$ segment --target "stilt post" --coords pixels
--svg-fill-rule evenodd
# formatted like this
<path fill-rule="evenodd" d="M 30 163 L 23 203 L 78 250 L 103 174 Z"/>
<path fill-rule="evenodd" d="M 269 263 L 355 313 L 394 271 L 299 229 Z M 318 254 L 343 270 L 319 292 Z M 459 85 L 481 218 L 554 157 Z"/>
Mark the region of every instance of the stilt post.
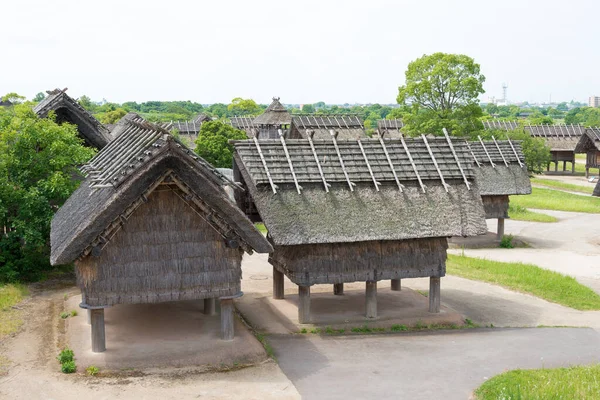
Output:
<path fill-rule="evenodd" d="M 377 281 L 367 281 L 365 288 L 365 316 L 368 318 L 377 318 Z"/>
<path fill-rule="evenodd" d="M 276 299 L 284 299 L 284 276 L 283 272 L 278 271 L 274 266 L 273 268 L 273 298 Z"/>
<path fill-rule="evenodd" d="M 225 341 L 229 341 L 234 339 L 234 308 L 233 299 L 229 298 L 230 299 L 221 299 L 221 339 Z"/>
<path fill-rule="evenodd" d="M 216 315 L 216 299 L 214 298 L 205 298 L 204 301 L 204 308 L 203 313 L 206 315 L 212 316 Z"/>
<path fill-rule="evenodd" d="M 87 324 L 90 325 L 91 325 L 91 311 L 92 310 L 88 309 L 86 311 Z"/>
<path fill-rule="evenodd" d="M 401 291 L 401 279 L 392 279 L 391 282 L 391 290 L 394 291 Z"/>
<path fill-rule="evenodd" d="M 440 277 L 430 277 L 429 300 L 429 312 L 434 313 L 440 313 Z"/>
<path fill-rule="evenodd" d="M 298 286 L 299 299 L 298 310 L 298 319 L 300 324 L 309 323 L 310 321 L 310 286 Z"/>
<path fill-rule="evenodd" d="M 90 310 L 91 318 L 91 335 L 92 351 L 96 353 L 104 352 L 106 350 L 105 335 L 104 309 L 100 308 L 101 309 L 94 309 Z"/>
<path fill-rule="evenodd" d="M 504 235 L 504 223 L 505 219 L 503 218 L 498 218 L 497 227 L 497 240 L 501 241 Z"/>
<path fill-rule="evenodd" d="M 344 283 L 338 283 L 333 285 L 333 289 L 334 295 L 343 295 L 344 293 Z"/>

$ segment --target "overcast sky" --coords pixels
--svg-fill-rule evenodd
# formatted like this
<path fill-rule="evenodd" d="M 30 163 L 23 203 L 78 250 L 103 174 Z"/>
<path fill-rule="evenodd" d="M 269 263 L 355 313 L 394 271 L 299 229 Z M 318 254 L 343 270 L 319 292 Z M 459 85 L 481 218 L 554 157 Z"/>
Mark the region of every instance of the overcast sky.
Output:
<path fill-rule="evenodd" d="M 2 1 L 0 12 L 2 61 L 0 65 L 0 94 L 15 92 L 31 98 L 38 92 L 57 87 L 68 87 L 70 95 L 76 97 L 86 94 L 94 100 L 105 98 L 110 101 L 189 100 L 205 103 L 221 102 L 228 103 L 235 97 L 252 98 L 261 103 L 268 103 L 272 96 L 280 96 L 283 103 L 313 103 L 319 101 L 330 103 L 394 103 L 408 63 L 424 54 L 436 52 L 462 53 L 473 57 L 486 77 L 484 100 L 492 96 L 502 98 L 502 83 L 507 82 L 509 101 L 587 100 L 589 95 L 600 95 L 600 31 L 598 27 L 600 0 L 521 0 L 393 1 L 373 0 L 353 1 L 215 1 L 43 0 Z"/>

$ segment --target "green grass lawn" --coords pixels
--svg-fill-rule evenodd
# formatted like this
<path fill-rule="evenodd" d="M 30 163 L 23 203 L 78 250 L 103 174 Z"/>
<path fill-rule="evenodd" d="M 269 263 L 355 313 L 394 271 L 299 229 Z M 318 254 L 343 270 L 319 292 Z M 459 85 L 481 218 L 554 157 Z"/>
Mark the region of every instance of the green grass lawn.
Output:
<path fill-rule="evenodd" d="M 589 196 L 583 196 L 550 189 L 538 188 L 532 188 L 532 194 L 528 195 L 510 196 L 510 203 L 513 205 L 528 208 L 576 212 L 591 213 L 600 213 L 600 198 Z"/>
<path fill-rule="evenodd" d="M 561 189 L 576 192 L 587 194 L 592 194 L 594 187 L 589 187 L 557 181 L 548 179 L 538 178 L 531 178 L 531 183 L 534 184 L 551 188 Z"/>
<path fill-rule="evenodd" d="M 514 205 L 510 202 L 508 212 L 510 219 L 523 221 L 542 222 L 548 223 L 549 222 L 557 222 L 558 218 L 545 214 L 531 211 L 521 206 Z"/>
<path fill-rule="evenodd" d="M 579 310 L 600 310 L 600 296 L 591 289 L 577 282 L 574 278 L 530 264 L 497 262 L 489 260 L 456 255 L 448 255 L 447 266 L 447 273 L 469 279 L 478 280 L 495 284 L 517 291 L 534 295 L 546 300 Z"/>
<path fill-rule="evenodd" d="M 22 301 L 27 294 L 27 289 L 25 286 L 17 284 L 0 284 L 0 340 L 5 336 L 17 331 L 23 322 L 20 316 L 19 310 L 11 308 L 15 305 Z"/>
<path fill-rule="evenodd" d="M 565 368 L 526 370 L 515 370 L 506 372 L 496 376 L 486 382 L 475 391 L 476 399 L 481 400 L 489 400 L 504 399 L 508 400 L 527 399 L 542 399 L 546 400 L 563 399 L 600 399 L 600 364 L 592 366 L 580 366 Z"/>

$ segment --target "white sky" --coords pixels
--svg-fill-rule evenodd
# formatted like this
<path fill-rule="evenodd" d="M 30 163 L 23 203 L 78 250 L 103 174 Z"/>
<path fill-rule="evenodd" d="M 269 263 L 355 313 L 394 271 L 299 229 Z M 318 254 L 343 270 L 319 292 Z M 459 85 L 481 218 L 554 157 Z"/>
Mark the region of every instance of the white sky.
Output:
<path fill-rule="evenodd" d="M 88 95 L 94 100 L 105 98 L 110 101 L 189 100 L 205 103 L 221 102 L 228 103 L 235 97 L 252 98 L 261 103 L 269 103 L 272 96 L 280 96 L 283 103 L 341 103 L 394 102 L 408 63 L 422 55 L 438 51 L 465 54 L 473 57 L 486 77 L 484 101 L 490 96 L 502 97 L 502 82 L 508 83 L 508 100 L 549 101 L 587 100 L 589 95 L 600 95 L 600 31 L 598 27 L 600 0 L 514 0 L 396 1 L 374 0 L 228 1 L 33 0 L 2 1 L 0 8 L 0 49 L 0 95 L 13 91 L 31 98 L 38 92 L 57 87 L 68 87 L 70 96 Z"/>

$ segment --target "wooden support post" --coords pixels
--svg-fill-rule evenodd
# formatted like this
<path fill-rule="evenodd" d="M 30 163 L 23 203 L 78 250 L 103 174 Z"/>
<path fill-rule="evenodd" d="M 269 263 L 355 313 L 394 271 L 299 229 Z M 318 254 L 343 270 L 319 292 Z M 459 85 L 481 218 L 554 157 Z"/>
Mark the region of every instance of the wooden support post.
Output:
<path fill-rule="evenodd" d="M 344 293 L 344 283 L 333 284 L 333 289 L 334 295 L 343 295 Z"/>
<path fill-rule="evenodd" d="M 555 169 L 554 169 L 556 173 L 558 170 L 558 161 L 555 161 Z"/>
<path fill-rule="evenodd" d="M 442 278 L 436 277 L 430 277 L 429 299 L 429 312 L 434 313 L 440 313 L 440 279 Z"/>
<path fill-rule="evenodd" d="M 90 309 L 91 317 L 91 335 L 92 351 L 96 353 L 104 352 L 106 350 L 105 337 L 104 309 Z"/>
<path fill-rule="evenodd" d="M 221 339 L 227 341 L 234 340 L 234 308 L 233 299 L 220 299 L 221 307 Z"/>
<path fill-rule="evenodd" d="M 284 299 L 284 276 L 283 272 L 278 271 L 274 266 L 273 268 L 273 298 L 276 299 Z"/>
<path fill-rule="evenodd" d="M 300 324 L 309 323 L 310 321 L 310 286 L 298 286 L 299 299 L 298 310 L 298 319 Z"/>
<path fill-rule="evenodd" d="M 392 279 L 391 282 L 391 290 L 394 291 L 401 291 L 401 279 Z"/>
<path fill-rule="evenodd" d="M 586 179 L 589 179 L 589 168 L 586 166 L 585 172 L 586 170 L 585 175 Z M 575 166 L 574 162 L 573 165 L 572 172 L 574 172 L 574 164 Z"/>
<path fill-rule="evenodd" d="M 87 320 L 88 325 L 91 325 L 91 311 L 92 310 L 88 309 L 86 310 Z"/>
<path fill-rule="evenodd" d="M 365 302 L 365 316 L 368 318 L 377 318 L 377 281 L 366 281 Z"/>
<path fill-rule="evenodd" d="M 205 298 L 204 301 L 204 309 L 203 311 L 205 315 L 213 316 L 216 315 L 216 299 L 214 298 Z"/>
<path fill-rule="evenodd" d="M 504 218 L 498 218 L 497 225 L 497 240 L 501 241 L 504 235 Z"/>
<path fill-rule="evenodd" d="M 567 171 L 566 170 L 566 161 L 563 161 L 563 172 Z"/>

